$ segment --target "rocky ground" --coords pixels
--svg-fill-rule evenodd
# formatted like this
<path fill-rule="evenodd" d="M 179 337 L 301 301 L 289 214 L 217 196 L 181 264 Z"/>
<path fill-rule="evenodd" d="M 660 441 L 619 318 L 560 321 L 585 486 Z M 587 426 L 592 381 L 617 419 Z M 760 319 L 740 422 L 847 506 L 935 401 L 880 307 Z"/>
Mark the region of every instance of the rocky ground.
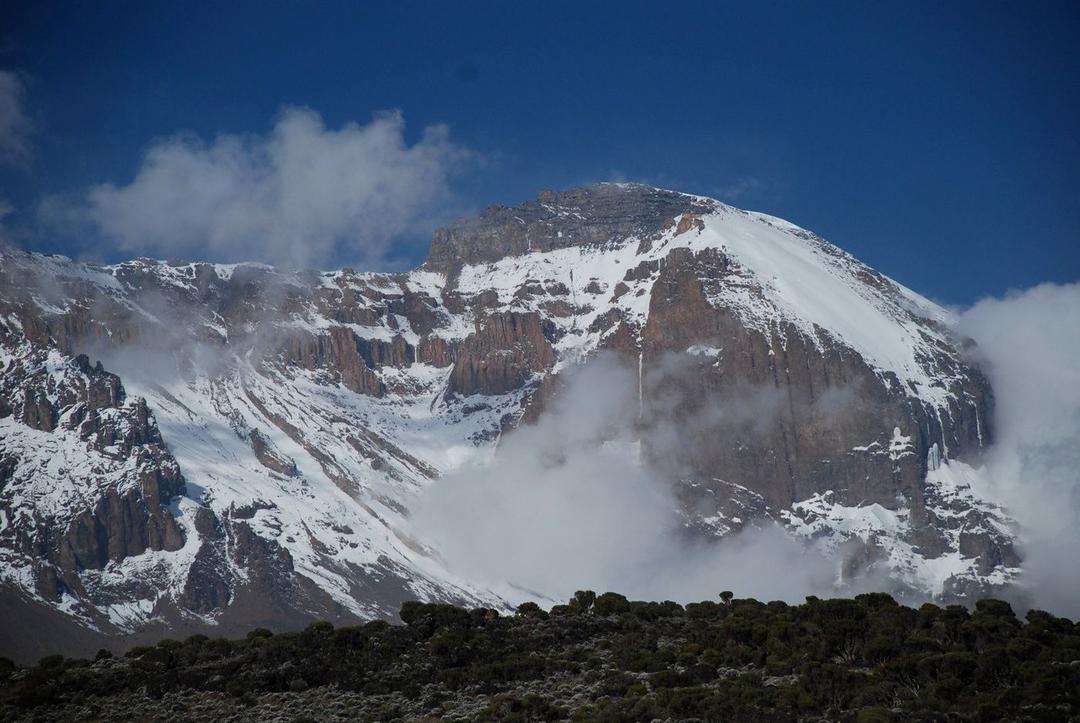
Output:
<path fill-rule="evenodd" d="M 436 604 L 407 603 L 400 612 L 405 626 L 377 622 L 336 629 L 328 623 L 315 623 L 302 632 L 277 634 L 258 628 L 239 641 L 197 636 L 134 649 L 118 658 L 103 650 L 94 660 L 69 660 L 54 655 L 27 669 L 0 663 L 0 718 L 7 720 L 198 720 L 243 721 L 359 720 L 576 720 L 1031 721 L 1080 719 L 1080 625 L 1035 609 L 1019 621 L 1007 603 L 982 599 L 972 613 L 960 606 L 908 608 L 879 593 L 834 600 L 811 599 L 799 606 L 739 599 L 691 604 L 632 602 L 619 595 L 580 592 L 568 603 L 545 611 L 528 602 L 513 616 Z"/>

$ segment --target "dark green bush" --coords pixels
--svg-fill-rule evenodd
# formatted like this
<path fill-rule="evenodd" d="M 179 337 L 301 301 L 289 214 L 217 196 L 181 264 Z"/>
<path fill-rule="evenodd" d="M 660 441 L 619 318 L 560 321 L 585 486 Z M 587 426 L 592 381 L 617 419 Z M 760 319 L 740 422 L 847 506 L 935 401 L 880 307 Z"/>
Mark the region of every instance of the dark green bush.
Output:
<path fill-rule="evenodd" d="M 124 658 L 97 665 L 53 655 L 24 670 L 0 659 L 0 719 L 12 718 L 10 707 L 56 706 L 23 717 L 101 716 L 103 708 L 81 707 L 88 698 L 134 694 L 138 700 L 167 700 L 174 691 L 225 693 L 234 711 L 259 701 L 264 694 L 301 695 L 331 684 L 371 702 L 358 719 L 420 719 L 449 711 L 457 701 L 487 697 L 468 715 L 505 720 L 639 720 L 643 719 L 900 721 L 963 720 L 1065 720 L 1080 714 L 1080 638 L 1076 624 L 1042 611 L 1029 611 L 1022 622 L 1005 602 L 981 601 L 972 612 L 959 606 L 907 608 L 886 595 L 872 594 L 841 600 L 812 600 L 800 605 L 732 598 L 729 604 L 711 601 L 680 606 L 671 602 L 631 601 L 618 594 L 581 592 L 549 614 L 531 602 L 507 618 L 490 609 L 464 610 L 451 605 L 408 602 L 401 607 L 402 626 L 380 621 L 336 629 L 328 623 L 312 623 L 303 632 L 274 634 L 261 628 L 236 641 L 199 636 L 131 649 Z"/>
<path fill-rule="evenodd" d="M 593 605 L 593 610 L 595 614 L 603 616 L 616 615 L 622 614 L 630 611 L 630 602 L 625 596 L 612 592 L 605 592 L 597 597 Z"/>
<path fill-rule="evenodd" d="M 522 617 L 541 619 L 547 619 L 548 613 L 541 608 L 536 602 L 529 601 L 519 605 L 516 609 L 516 614 Z"/>

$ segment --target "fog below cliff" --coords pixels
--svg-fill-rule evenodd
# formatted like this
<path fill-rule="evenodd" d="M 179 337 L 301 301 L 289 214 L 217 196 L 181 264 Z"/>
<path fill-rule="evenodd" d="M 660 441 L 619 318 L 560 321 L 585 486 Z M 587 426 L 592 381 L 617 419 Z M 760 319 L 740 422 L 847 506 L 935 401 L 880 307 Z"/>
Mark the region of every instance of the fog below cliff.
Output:
<path fill-rule="evenodd" d="M 494 454 L 454 471 L 429 488 L 414 511 L 414 523 L 456 572 L 476 583 L 486 583 L 513 601 L 532 598 L 565 599 L 578 589 L 615 590 L 636 598 L 687 601 L 715 598 L 721 590 L 731 589 L 741 596 L 799 601 L 807 594 L 831 594 L 839 565 L 793 539 L 777 525 L 767 523 L 715 544 L 687 535 L 671 485 L 652 476 L 640 461 L 635 426 L 639 411 L 637 373 L 601 356 L 573 373 L 552 407 L 536 423 L 505 435 Z"/>
<path fill-rule="evenodd" d="M 599 358 L 574 374 L 552 408 L 535 424 L 506 435 L 494 453 L 454 471 L 426 491 L 415 508 L 415 524 L 453 570 L 516 601 L 529 598 L 564 599 L 577 589 L 615 590 L 634 597 L 686 601 L 714 598 L 723 588 L 761 599 L 802 600 L 805 595 L 837 595 L 893 587 L 887 577 L 852 579 L 837 587 L 840 562 L 796 541 L 777 525 L 765 524 L 712 544 L 687 536 L 670 483 L 654 478 L 640 461 L 634 426 L 638 413 L 636 372 Z M 982 459 L 964 460 L 981 468 L 980 494 L 1004 505 L 1017 522 L 1023 563 L 1023 588 L 1008 596 L 1022 605 L 1080 617 L 1080 579 L 1075 574 L 1075 561 L 1080 558 L 1080 334 L 1080 285 L 1044 285 L 997 299 L 985 299 L 957 316 L 959 331 L 978 341 L 972 353 L 990 377 L 996 396 L 996 443 Z"/>
<path fill-rule="evenodd" d="M 989 376 L 996 395 L 996 442 L 984 461 L 985 494 L 1004 503 L 1019 525 L 1025 593 L 1034 605 L 1075 618 L 1080 617 L 1080 576 L 1076 573 L 1080 552 L 1080 284 L 1043 284 L 1031 289 L 981 301 L 960 315 L 959 330 L 975 339 L 979 346 L 973 352 Z"/>

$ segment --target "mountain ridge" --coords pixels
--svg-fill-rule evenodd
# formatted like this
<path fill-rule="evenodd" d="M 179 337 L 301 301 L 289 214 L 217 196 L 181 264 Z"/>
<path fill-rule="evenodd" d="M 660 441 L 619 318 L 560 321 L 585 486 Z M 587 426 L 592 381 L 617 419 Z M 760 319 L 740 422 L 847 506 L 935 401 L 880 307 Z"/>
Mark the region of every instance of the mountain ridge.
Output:
<path fill-rule="evenodd" d="M 415 597 L 459 603 L 505 605 L 507 591 L 460 578 L 410 529 L 408 505 L 436 477 L 483 452 L 505 432 L 535 420 L 558 391 L 560 375 L 603 351 L 637 369 L 643 463 L 681 491 L 689 528 L 711 539 L 768 519 L 845 557 L 845 567 L 886 570 L 904 593 L 961 598 L 1015 583 L 1019 567 L 1006 514 L 971 491 L 977 475 L 968 464 L 993 438 L 992 391 L 948 327 L 948 313 L 794 224 L 699 197 L 642 186 L 610 184 L 565 192 L 547 192 L 519 207 L 490 209 L 435 233 L 428 260 L 412 272 L 283 272 L 264 265 L 132 261 L 103 267 L 9 249 L 0 252 L 0 365 L 4 367 L 0 451 L 0 575 L 8 589 L 111 635 L 170 620 L 210 626 L 244 595 L 279 600 L 274 625 L 333 611 L 343 619 L 392 617 L 401 601 Z M 118 437 L 126 413 L 157 429 L 165 447 L 160 469 L 175 464 L 184 481 L 163 500 L 144 486 L 140 514 L 105 514 L 101 533 L 82 523 L 86 502 L 63 514 L 27 500 L 28 490 L 59 487 L 38 452 L 44 434 L 79 461 Z M 120 448 L 97 465 L 117 468 L 122 485 L 89 473 L 69 484 L 96 504 L 134 479 L 125 469 L 133 450 Z M 709 410 L 765 390 L 768 422 L 759 429 L 745 419 L 711 418 Z M 183 540 L 137 545 L 118 519 L 174 520 Z M 101 403 L 82 391 L 114 365 L 124 393 Z M 90 563 L 55 542 L 83 524 L 96 551 Z M 658 447 L 660 424 L 679 430 L 674 449 Z M 108 362 L 91 369 L 82 352 Z M 157 578 L 156 591 L 132 582 Z"/>

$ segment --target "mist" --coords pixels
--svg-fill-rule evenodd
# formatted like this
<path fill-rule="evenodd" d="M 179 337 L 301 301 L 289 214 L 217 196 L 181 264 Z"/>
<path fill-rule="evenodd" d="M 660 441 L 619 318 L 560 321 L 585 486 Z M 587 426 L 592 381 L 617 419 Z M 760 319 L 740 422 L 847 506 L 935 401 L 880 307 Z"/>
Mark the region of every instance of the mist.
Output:
<path fill-rule="evenodd" d="M 1031 289 L 981 301 L 960 315 L 958 329 L 977 342 L 972 354 L 989 376 L 996 398 L 996 441 L 984 460 L 985 496 L 1001 501 L 1019 525 L 1022 561 L 1022 583 L 1032 604 L 1059 614 L 1080 618 L 1080 577 L 1077 573 L 1077 562 L 1080 558 L 1080 284 L 1042 284 Z"/>
<path fill-rule="evenodd" d="M 452 471 L 422 494 L 414 508 L 415 527 L 451 569 L 512 599 L 564 600 L 576 589 L 614 590 L 633 597 L 687 601 L 714 598 L 721 589 L 731 589 L 741 596 L 799 601 L 809 594 L 832 596 L 893 587 L 885 575 L 848 581 L 837 588 L 837 562 L 793 539 L 779 526 L 766 522 L 715 543 L 687 534 L 670 479 L 658 476 L 640 461 L 636 372 L 600 356 L 570 374 L 563 391 L 537 423 L 504 435 L 495 451 Z M 1018 601 L 1064 615 L 1080 617 L 1080 577 L 1075 572 L 1080 553 L 1080 284 L 1046 285 L 982 301 L 957 315 L 957 330 L 978 343 L 967 352 L 989 377 L 995 393 L 995 442 L 980 459 L 964 460 L 981 467 L 979 496 L 1001 503 L 1015 520 L 1023 563 Z M 679 458 L 696 451 L 674 425 L 661 421 L 685 400 L 660 396 L 650 399 L 650 439 Z M 771 402 L 766 394 L 751 389 L 728 400 L 711 398 L 699 414 L 728 419 L 767 417 Z M 851 389 L 825 401 L 822 413 L 841 413 Z M 668 471 L 680 468 L 674 458 Z"/>
<path fill-rule="evenodd" d="M 714 598 L 727 588 L 742 596 L 798 602 L 807 594 L 835 594 L 836 563 L 793 539 L 772 523 L 748 529 L 719 543 L 696 539 L 686 530 L 670 481 L 655 478 L 640 462 L 635 428 L 638 412 L 636 373 L 601 355 L 574 372 L 555 401 L 537 423 L 504 435 L 494 453 L 454 470 L 424 492 L 413 509 L 414 528 L 440 554 L 450 569 L 477 583 L 486 584 L 513 602 L 528 599 L 565 600 L 577 589 L 612 590 L 637 598 L 690 601 Z"/>

